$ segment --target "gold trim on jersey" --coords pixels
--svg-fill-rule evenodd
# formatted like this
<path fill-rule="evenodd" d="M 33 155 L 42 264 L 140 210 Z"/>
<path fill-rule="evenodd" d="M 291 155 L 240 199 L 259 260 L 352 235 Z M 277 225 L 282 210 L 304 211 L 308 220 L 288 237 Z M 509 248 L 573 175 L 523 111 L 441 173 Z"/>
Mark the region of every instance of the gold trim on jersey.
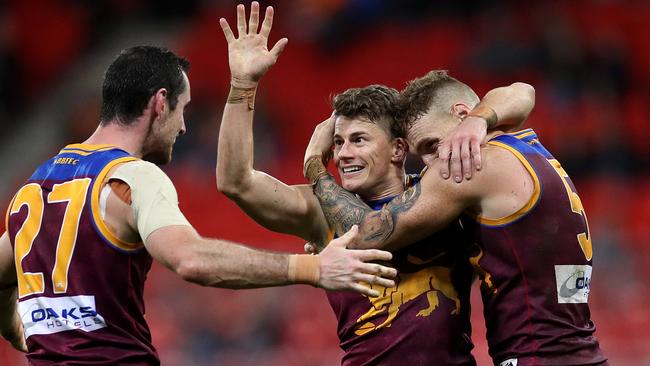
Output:
<path fill-rule="evenodd" d="M 137 158 L 131 157 L 122 157 L 109 162 L 98 175 L 93 184 L 91 195 L 91 212 L 97 228 L 102 236 L 108 240 L 110 244 L 123 251 L 131 252 L 143 248 L 143 242 L 131 243 L 122 240 L 115 236 L 109 229 L 102 218 L 100 212 L 99 201 L 100 193 L 102 189 L 104 180 L 111 169 L 117 165 L 126 162 L 139 160 Z M 97 147 L 101 145 L 93 145 Z"/>
<path fill-rule="evenodd" d="M 491 219 L 485 218 L 479 215 L 468 214 L 473 218 L 482 224 L 488 226 L 501 226 L 513 222 L 526 214 L 535 206 L 539 199 L 541 191 L 540 181 L 536 173 L 530 164 L 522 154 L 518 150 L 511 146 L 501 142 L 492 140 L 486 143 L 488 144 L 506 149 L 515 155 L 525 167 L 533 179 L 534 183 L 534 190 L 531 197 L 525 205 L 515 212 L 499 219 Z M 529 133 L 524 134 L 527 136 L 534 133 L 531 129 Z M 518 135 L 517 138 L 521 138 Z"/>
<path fill-rule="evenodd" d="M 64 147 L 58 154 L 65 153 L 71 153 L 83 156 L 87 156 L 93 153 L 112 149 L 117 147 L 115 145 L 105 144 L 91 145 L 93 144 L 71 144 Z"/>
<path fill-rule="evenodd" d="M 9 236 L 9 220 L 11 209 L 13 205 L 16 198 L 17 193 L 16 193 L 10 202 L 8 207 L 7 207 L 5 219 L 5 231 Z"/>
<path fill-rule="evenodd" d="M 531 128 L 527 129 L 511 133 L 507 133 L 507 135 L 509 135 L 515 137 L 519 139 L 523 139 L 524 138 L 532 135 L 536 133 L 531 129 L 529 129 Z"/>

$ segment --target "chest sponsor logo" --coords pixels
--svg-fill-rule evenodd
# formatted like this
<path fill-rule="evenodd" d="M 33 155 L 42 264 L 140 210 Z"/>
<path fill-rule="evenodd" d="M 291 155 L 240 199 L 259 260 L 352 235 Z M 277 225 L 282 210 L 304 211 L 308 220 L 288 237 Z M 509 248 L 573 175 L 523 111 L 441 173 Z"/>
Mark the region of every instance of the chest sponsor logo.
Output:
<path fill-rule="evenodd" d="M 590 286 L 592 271 L 592 267 L 589 265 L 555 265 L 555 271 L 558 299 L 558 303 L 587 303 L 590 290 Z"/>
<path fill-rule="evenodd" d="M 52 298 L 46 297 L 39 297 L 19 302 L 18 309 L 24 326 L 26 339 L 32 335 L 52 334 L 69 330 L 80 330 L 88 332 L 103 328 L 107 326 L 103 317 L 97 313 L 95 305 L 95 296 L 79 295 L 81 296 L 61 297 Z"/>
<path fill-rule="evenodd" d="M 519 359 L 509 359 L 500 363 L 499 366 L 517 366 L 518 360 Z"/>

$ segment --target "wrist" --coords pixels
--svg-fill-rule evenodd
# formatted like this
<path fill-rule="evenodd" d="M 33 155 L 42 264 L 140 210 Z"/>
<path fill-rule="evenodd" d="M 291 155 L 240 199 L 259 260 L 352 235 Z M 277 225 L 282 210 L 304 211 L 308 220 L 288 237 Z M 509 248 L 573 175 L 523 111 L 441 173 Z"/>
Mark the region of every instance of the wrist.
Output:
<path fill-rule="evenodd" d="M 257 87 L 258 83 L 259 82 L 246 77 L 242 77 L 236 76 L 233 75 L 230 82 L 231 86 L 236 88 L 247 89 L 252 89 Z"/>
<path fill-rule="evenodd" d="M 479 104 L 468 114 L 468 117 L 477 117 L 482 119 L 485 121 L 487 130 L 492 129 L 496 127 L 498 123 L 498 117 L 495 111 L 491 108 L 487 106 Z"/>
<path fill-rule="evenodd" d="M 318 255 L 299 254 L 289 255 L 288 276 L 289 282 L 308 284 L 316 286 L 318 285 L 320 278 L 320 256 Z"/>
<path fill-rule="evenodd" d="M 321 155 L 312 155 L 305 161 L 303 174 L 310 184 L 315 184 L 318 180 L 324 176 L 329 175 L 326 167 L 323 162 L 323 159 Z"/>
<path fill-rule="evenodd" d="M 255 99 L 256 91 L 256 87 L 246 88 L 239 87 L 231 83 L 231 86 L 227 100 L 227 103 L 232 104 L 246 103 L 249 110 L 254 110 Z"/>

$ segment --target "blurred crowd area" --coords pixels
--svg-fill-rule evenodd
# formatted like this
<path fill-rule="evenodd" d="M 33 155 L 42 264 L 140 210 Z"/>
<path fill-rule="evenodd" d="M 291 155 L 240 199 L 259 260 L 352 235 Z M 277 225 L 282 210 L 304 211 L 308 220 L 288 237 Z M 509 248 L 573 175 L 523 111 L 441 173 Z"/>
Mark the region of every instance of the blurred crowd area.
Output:
<path fill-rule="evenodd" d="M 407 81 L 434 69 L 447 69 L 482 95 L 492 88 L 523 80 L 536 88 L 536 106 L 527 123 L 572 176 L 587 211 L 595 250 L 595 267 L 590 302 L 598 336 L 612 366 L 650 365 L 650 239 L 650 48 L 647 29 L 650 1 L 574 1 L 444 2 L 420 0 L 299 0 L 261 2 L 277 8 L 271 43 L 284 36 L 290 38 L 286 50 L 259 86 L 255 119 L 255 167 L 290 183 L 301 183 L 302 155 L 314 125 L 329 116 L 331 96 L 348 88 L 380 83 L 401 89 Z M 192 101 L 186 117 L 188 133 L 177 141 L 174 161 L 165 168 L 177 185 L 182 209 L 202 234 L 239 241 L 272 250 L 301 251 L 303 242 L 295 238 L 271 233 L 255 224 L 215 189 L 214 169 L 219 122 L 229 85 L 227 50 L 217 19 L 224 16 L 233 26 L 236 1 L 100 0 L 8 0 L 0 4 L 0 159 L 14 165 L 0 184 L 0 203 L 7 204 L 13 193 L 38 162 L 56 153 L 66 143 L 83 141 L 98 125 L 102 73 L 120 49 L 147 42 L 166 46 L 191 60 Z M 340 358 L 333 314 L 322 291 L 305 286 L 277 289 L 237 291 L 207 289 L 187 284 L 156 264 L 146 286 L 147 317 L 164 365 L 335 365 Z M 488 365 L 480 300 L 474 290 L 473 305 L 474 338 L 479 365 Z M 22 365 L 25 359 L 0 342 L 0 365 Z M 32 147 L 34 152 L 17 155 L 12 146 Z"/>

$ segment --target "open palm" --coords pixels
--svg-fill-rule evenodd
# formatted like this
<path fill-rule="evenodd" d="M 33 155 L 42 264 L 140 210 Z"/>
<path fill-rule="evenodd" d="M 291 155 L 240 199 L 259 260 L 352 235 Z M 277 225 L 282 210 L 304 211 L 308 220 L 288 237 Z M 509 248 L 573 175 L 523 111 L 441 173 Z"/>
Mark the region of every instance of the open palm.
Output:
<path fill-rule="evenodd" d="M 237 6 L 237 21 L 238 37 L 235 37 L 227 21 L 221 17 L 220 23 L 228 44 L 229 60 L 232 82 L 244 87 L 254 87 L 257 82 L 275 62 L 288 42 L 286 38 L 280 39 L 269 51 L 267 44 L 273 21 L 273 7 L 267 7 L 264 20 L 258 34 L 259 16 L 259 6 L 258 2 L 252 2 L 250 17 L 247 25 L 245 18 L 245 8 L 242 4 Z"/>

